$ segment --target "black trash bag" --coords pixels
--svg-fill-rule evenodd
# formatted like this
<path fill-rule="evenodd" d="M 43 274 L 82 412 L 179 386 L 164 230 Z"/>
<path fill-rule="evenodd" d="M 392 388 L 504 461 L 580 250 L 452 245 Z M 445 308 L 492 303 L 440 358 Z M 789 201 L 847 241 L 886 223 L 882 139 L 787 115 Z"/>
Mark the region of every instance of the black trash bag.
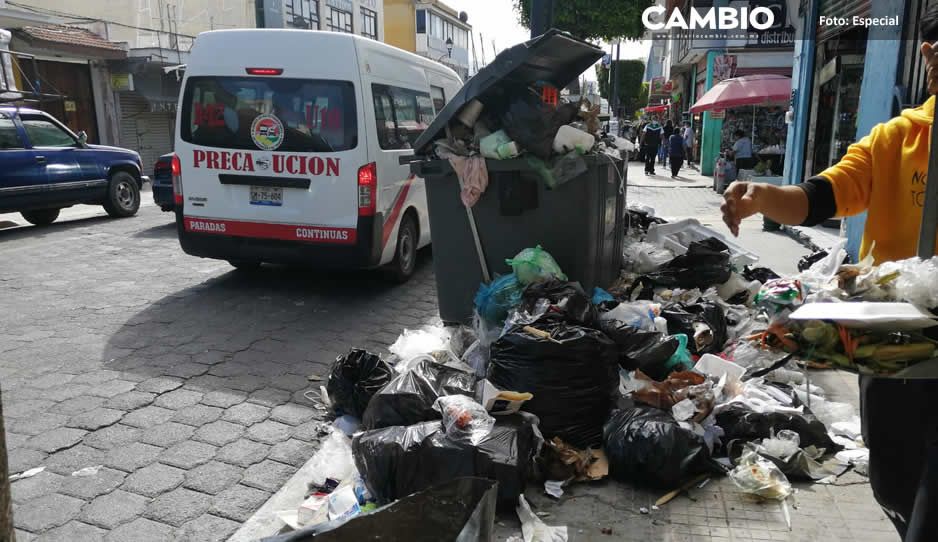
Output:
<path fill-rule="evenodd" d="M 370 492 L 381 505 L 458 476 L 476 476 L 498 481 L 498 508 L 513 511 L 524 488 L 543 438 L 537 430 L 537 417 L 524 413 L 498 416 L 490 433 L 476 445 L 463 441 L 455 441 L 447 437 L 442 423 L 438 421 L 425 422 L 407 427 L 398 426 L 359 433 L 353 437 L 352 450 L 356 465 Z"/>
<path fill-rule="evenodd" d="M 742 275 L 747 281 L 758 281 L 764 284 L 770 280 L 781 278 L 779 275 L 769 268 L 761 267 L 755 267 L 745 266 Z"/>
<path fill-rule="evenodd" d="M 522 149 L 543 160 L 549 160 L 553 149 L 553 141 L 561 125 L 557 123 L 561 120 L 556 108 L 546 104 L 535 94 L 529 91 L 520 91 L 511 101 L 502 117 L 502 126 L 511 139 Z"/>
<path fill-rule="evenodd" d="M 440 413 L 432 408 L 437 398 L 448 395 L 460 395 L 473 396 L 477 377 L 471 372 L 467 372 L 467 368 L 424 360 L 419 362 L 412 368 L 397 376 L 371 398 L 362 418 L 362 426 L 366 429 L 374 429 L 393 426 L 406 426 L 425 421 L 441 419 Z"/>
<path fill-rule="evenodd" d="M 779 431 L 786 429 L 798 433 L 801 447 L 814 446 L 818 448 L 823 448 L 829 453 L 835 453 L 842 450 L 841 446 L 832 441 L 824 424 L 809 415 L 774 413 L 758 413 L 741 406 L 733 406 L 716 415 L 716 422 L 724 431 L 724 441 L 728 442 L 735 439 L 752 441 L 770 437 Z"/>
<path fill-rule="evenodd" d="M 651 215 L 645 211 L 639 209 L 629 208 L 627 211 L 627 226 L 629 231 L 639 231 L 646 234 L 651 224 L 663 224 L 668 222 L 665 220 Z"/>
<path fill-rule="evenodd" d="M 717 473 L 725 472 L 712 458 L 703 437 L 679 426 L 670 412 L 651 407 L 638 406 L 615 412 L 606 424 L 604 430 L 604 448 L 609 462 L 610 474 L 616 480 L 667 489 L 674 489 L 695 475 L 710 472 Z"/>
<path fill-rule="evenodd" d="M 669 334 L 684 334 L 689 338 L 688 347 L 692 354 L 698 355 L 721 352 L 728 338 L 727 323 L 724 309 L 718 304 L 706 300 L 693 304 L 674 303 L 661 309 L 661 316 L 667 320 Z"/>
<path fill-rule="evenodd" d="M 550 305 L 547 313 L 559 313 L 565 321 L 575 324 L 592 327 L 597 317 L 597 311 L 590 298 L 578 282 L 568 282 L 555 279 L 545 281 L 531 284 L 525 289 L 522 298 L 521 309 L 530 314 L 535 314 L 538 302 L 543 299 L 548 301 Z"/>
<path fill-rule="evenodd" d="M 647 275 L 657 286 L 677 287 L 689 289 L 696 288 L 704 289 L 725 283 L 730 279 L 732 272 L 729 249 L 726 244 L 712 237 L 701 241 L 692 242 L 688 247 L 688 251 L 684 254 L 676 257 L 657 271 Z"/>
<path fill-rule="evenodd" d="M 340 542 L 382 539 L 418 542 L 437 542 L 443 540 L 457 540 L 461 542 L 488 542 L 494 539 L 494 526 L 497 489 L 494 481 L 481 478 L 462 477 L 454 479 L 402 498 L 370 513 L 346 520 L 335 520 L 277 536 L 265 538 L 261 542 Z"/>
<path fill-rule="evenodd" d="M 522 409 L 538 416 L 541 431 L 548 440 L 556 436 L 576 448 L 597 447 L 602 441 L 602 425 L 613 406 L 613 395 L 618 385 L 618 364 L 619 350 L 614 342 L 598 330 L 568 324 L 548 315 L 528 324 L 532 327 L 550 333 L 550 339 L 534 336 L 523 330 L 524 325 L 515 325 L 492 345 L 488 380 L 499 389 L 533 393 L 534 397 L 523 405 Z"/>
<path fill-rule="evenodd" d="M 670 336 L 665 336 L 658 332 L 641 330 L 617 320 L 602 320 L 599 325 L 601 330 L 619 346 L 619 364 L 621 368 L 630 371 L 638 369 L 655 380 L 664 380 L 670 371 L 664 367 L 680 346 L 678 339 Z"/>
<path fill-rule="evenodd" d="M 390 382 L 394 374 L 393 369 L 377 355 L 361 349 L 351 349 L 347 355 L 337 357 L 332 366 L 326 387 L 331 402 L 336 415 L 348 414 L 357 418 L 361 418 L 372 396 Z"/>

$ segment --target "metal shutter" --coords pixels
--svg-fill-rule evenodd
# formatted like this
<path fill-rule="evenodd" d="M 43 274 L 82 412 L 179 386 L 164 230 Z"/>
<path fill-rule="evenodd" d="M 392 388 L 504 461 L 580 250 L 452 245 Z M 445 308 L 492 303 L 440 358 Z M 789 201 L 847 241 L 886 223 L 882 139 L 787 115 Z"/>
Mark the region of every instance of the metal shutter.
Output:
<path fill-rule="evenodd" d="M 849 19 L 855 16 L 866 17 L 871 15 L 872 5 L 872 0 L 821 0 L 818 13 L 823 16 L 836 17 L 841 17 Z M 831 38 L 854 27 L 850 25 L 842 26 L 824 26 L 818 25 L 816 39 L 819 41 Z"/>
<path fill-rule="evenodd" d="M 173 151 L 173 114 L 162 112 L 150 112 L 148 102 L 142 97 L 134 93 L 119 93 L 120 99 L 121 116 L 120 125 L 120 146 L 137 151 L 141 156 L 145 175 L 152 175 L 152 169 L 159 156 Z"/>

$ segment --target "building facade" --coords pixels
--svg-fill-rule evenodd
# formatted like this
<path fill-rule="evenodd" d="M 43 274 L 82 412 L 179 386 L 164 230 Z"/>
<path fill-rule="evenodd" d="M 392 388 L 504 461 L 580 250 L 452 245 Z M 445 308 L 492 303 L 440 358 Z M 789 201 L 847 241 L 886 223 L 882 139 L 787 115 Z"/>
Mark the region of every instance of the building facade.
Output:
<path fill-rule="evenodd" d="M 470 72 L 470 49 L 472 28 L 468 21 L 468 15 L 464 12 L 458 12 L 439 0 L 384 0 L 385 10 L 384 29 L 387 37 L 385 41 L 389 44 L 445 64 L 455 70 L 463 80 L 467 80 Z"/>
<path fill-rule="evenodd" d="M 384 41 L 384 2 L 380 0 L 254 0 L 256 12 L 256 25 L 260 28 L 289 28 L 340 32 L 358 34 L 379 41 Z"/>
<path fill-rule="evenodd" d="M 673 31 L 668 45 L 657 48 L 666 55 L 663 68 L 658 68 L 668 87 L 667 97 L 658 97 L 670 101 L 670 115 L 674 121 L 690 120 L 697 134 L 697 157 L 703 174 L 711 175 L 722 150 L 731 146 L 735 130 L 741 129 L 751 137 L 756 148 L 773 145 L 784 145 L 787 138 L 787 125 L 784 119 L 788 104 L 770 104 L 765 107 L 750 107 L 691 115 L 689 109 L 697 99 L 722 80 L 746 75 L 767 74 L 792 75 L 795 26 L 798 22 L 799 5 L 807 0 L 751 0 L 747 1 L 705 0 L 676 0 L 669 3 L 669 9 L 680 10 L 688 21 L 691 8 L 705 10 L 715 7 L 765 7 L 773 11 L 775 24 L 770 28 L 762 31 L 750 31 L 746 37 L 698 34 Z M 657 50 L 653 45 L 652 54 Z"/>
<path fill-rule="evenodd" d="M 49 82 L 63 98 L 43 103 L 42 108 L 73 128 L 84 129 L 92 142 L 121 146 L 140 152 L 145 168 L 151 168 L 158 157 L 173 150 L 176 109 L 180 87 L 180 66 L 188 62 L 188 53 L 198 33 L 215 29 L 254 27 L 256 12 L 254 0 L 235 2 L 227 0 L 89 0 L 29 0 L 25 3 L 7 4 L 6 9 L 45 18 L 58 26 L 23 23 L 0 13 L 0 27 L 13 31 L 12 50 L 37 55 L 41 79 Z M 94 117 L 93 127 L 88 119 Z M 29 8 L 18 7 L 28 3 Z"/>

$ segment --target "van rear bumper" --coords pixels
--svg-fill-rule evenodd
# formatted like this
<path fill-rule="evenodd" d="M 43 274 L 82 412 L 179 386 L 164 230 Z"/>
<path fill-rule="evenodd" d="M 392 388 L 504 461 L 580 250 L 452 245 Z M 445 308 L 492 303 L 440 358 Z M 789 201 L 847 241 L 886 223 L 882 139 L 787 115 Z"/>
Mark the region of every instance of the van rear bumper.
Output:
<path fill-rule="evenodd" d="M 316 244 L 304 242 L 236 236 L 213 233 L 204 233 L 185 231 L 183 213 L 177 208 L 175 212 L 177 232 L 182 250 L 189 255 L 212 259 L 258 261 L 278 264 L 311 265 L 326 268 L 370 268 L 379 266 L 382 250 L 382 229 L 376 225 L 384 224 L 380 213 L 373 217 L 358 217 L 356 244 L 348 245 Z"/>

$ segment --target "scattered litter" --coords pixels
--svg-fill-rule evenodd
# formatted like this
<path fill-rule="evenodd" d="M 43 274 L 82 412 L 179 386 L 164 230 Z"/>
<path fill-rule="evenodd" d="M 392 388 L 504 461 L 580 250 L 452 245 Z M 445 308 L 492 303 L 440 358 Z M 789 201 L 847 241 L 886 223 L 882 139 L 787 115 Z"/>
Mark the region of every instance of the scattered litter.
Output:
<path fill-rule="evenodd" d="M 320 375 L 316 374 L 311 374 L 307 376 L 307 380 L 310 381 L 316 382 L 317 381 L 322 381 L 323 379 L 324 378 Z"/>
<path fill-rule="evenodd" d="M 44 471 L 46 467 L 44 466 L 32 468 L 17 474 L 10 475 L 9 478 L 10 482 L 18 480 L 32 477 Z"/>
<path fill-rule="evenodd" d="M 320 486 L 326 483 L 327 479 L 332 479 L 341 481 L 351 479 L 357 472 L 352 456 L 351 441 L 343 432 L 334 428 L 311 460 L 310 471 L 312 475 L 310 483 Z"/>
<path fill-rule="evenodd" d="M 96 466 L 86 467 L 71 473 L 71 476 L 80 477 L 88 477 L 92 476 L 97 475 L 101 468 L 103 468 L 103 465 L 98 465 Z"/>
<path fill-rule="evenodd" d="M 544 485 L 545 491 L 548 495 L 557 499 L 561 498 L 564 493 L 563 487 L 564 483 L 563 481 L 545 481 Z"/>
<path fill-rule="evenodd" d="M 641 507 L 639 510 L 640 513 L 644 515 L 650 514 L 649 513 L 649 509 L 646 507 Z"/>
<path fill-rule="evenodd" d="M 494 415 L 503 415 L 512 414 L 518 412 L 523 404 L 533 398 L 533 394 L 500 390 L 494 386 L 487 380 L 480 381 L 482 399 L 482 403 L 487 411 Z"/>
<path fill-rule="evenodd" d="M 603 527 L 605 528 L 601 528 L 601 530 L 602 534 L 607 535 L 612 535 L 613 533 L 613 529 L 608 527 Z"/>
<path fill-rule="evenodd" d="M 568 538 L 567 526 L 548 526 L 538 517 L 533 513 L 529 505 L 522 494 L 518 496 L 518 505 L 516 511 L 522 524 L 522 531 L 525 542 L 566 542 Z"/>
<path fill-rule="evenodd" d="M 746 450 L 741 457 L 739 464 L 729 475 L 734 484 L 745 492 L 767 499 L 783 500 L 791 494 L 792 490 L 791 486 L 784 474 L 770 461 L 763 458 L 755 451 Z"/>

